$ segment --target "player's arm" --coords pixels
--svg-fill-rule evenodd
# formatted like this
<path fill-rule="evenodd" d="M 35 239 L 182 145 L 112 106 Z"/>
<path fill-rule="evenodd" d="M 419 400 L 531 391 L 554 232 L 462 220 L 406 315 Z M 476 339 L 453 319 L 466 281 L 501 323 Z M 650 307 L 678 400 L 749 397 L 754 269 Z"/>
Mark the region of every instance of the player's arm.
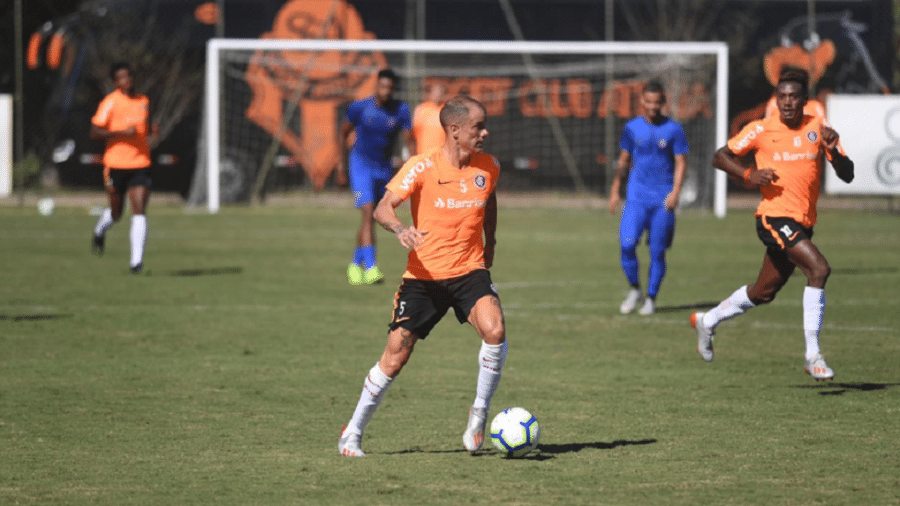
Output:
<path fill-rule="evenodd" d="M 125 137 L 134 135 L 136 133 L 136 129 L 133 125 L 121 130 L 111 130 L 92 124 L 89 133 L 90 138 L 96 140 L 106 140 L 119 137 Z"/>
<path fill-rule="evenodd" d="M 409 249 L 414 249 L 424 242 L 424 237 L 429 231 L 419 231 L 413 226 L 406 227 L 399 219 L 396 212 L 396 208 L 400 206 L 404 200 L 400 197 L 389 190 L 386 190 L 385 194 L 374 210 L 373 217 L 383 228 L 395 234 L 403 247 Z"/>
<path fill-rule="evenodd" d="M 613 177 L 609 195 L 609 212 L 614 215 L 621 200 L 620 195 L 621 182 L 628 172 L 631 166 L 631 153 L 623 148 L 620 153 L 617 163 L 617 167 Z"/>
<path fill-rule="evenodd" d="M 339 151 L 340 155 L 337 165 L 337 183 L 342 186 L 348 185 L 347 170 L 345 165 L 345 161 L 347 156 L 347 145 L 350 134 L 354 129 L 354 125 L 346 119 L 344 119 L 341 124 L 338 137 Z"/>
<path fill-rule="evenodd" d="M 737 180 L 744 182 L 745 187 L 749 188 L 766 185 L 777 179 L 774 170 L 766 168 L 760 169 L 744 166 L 741 162 L 741 158 L 736 154 L 726 145 L 717 150 L 712 159 L 712 165 L 718 169 L 722 170 Z"/>
<path fill-rule="evenodd" d="M 418 154 L 417 143 L 413 129 L 405 130 L 405 143 L 406 151 L 403 151 L 403 154 L 401 162 L 404 163 L 414 154 Z"/>
<path fill-rule="evenodd" d="M 686 155 L 680 154 L 675 154 L 674 160 L 673 188 L 666 198 L 665 205 L 667 210 L 672 211 L 677 207 L 680 197 L 680 195 L 686 170 Z"/>
<path fill-rule="evenodd" d="M 496 241 L 497 213 L 497 204 L 496 193 L 492 192 L 488 198 L 485 205 L 484 222 L 483 226 L 484 230 L 484 257 L 485 267 L 489 269 L 492 267 L 494 257 Z"/>
<path fill-rule="evenodd" d="M 841 151 L 838 146 L 839 136 L 835 130 L 823 124 L 821 130 L 822 139 L 829 158 L 839 178 L 849 184 L 854 178 L 854 163 L 845 155 Z"/>

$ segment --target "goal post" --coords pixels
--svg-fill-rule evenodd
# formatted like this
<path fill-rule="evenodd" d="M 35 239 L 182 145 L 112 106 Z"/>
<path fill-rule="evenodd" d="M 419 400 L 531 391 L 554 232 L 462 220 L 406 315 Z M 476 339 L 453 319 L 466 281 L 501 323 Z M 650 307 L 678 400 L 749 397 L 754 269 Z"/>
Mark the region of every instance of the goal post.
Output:
<path fill-rule="evenodd" d="M 207 46 L 205 103 L 200 154 L 189 201 L 195 205 L 205 204 L 210 213 L 216 213 L 223 202 L 240 201 L 259 189 L 273 169 L 284 168 L 315 190 L 327 186 L 340 155 L 337 130 L 347 103 L 373 95 L 375 72 L 389 65 L 402 81 L 395 97 L 414 106 L 421 100 L 423 87 L 430 83 L 443 83 L 451 94 L 466 93 L 483 102 L 487 108 L 489 137 L 486 150 L 498 157 L 505 172 L 499 189 L 531 191 L 567 190 L 605 193 L 624 123 L 640 113 L 640 90 L 647 81 L 658 80 L 664 85 L 668 99 L 666 113 L 684 125 L 691 148 L 682 203 L 712 208 L 717 216 L 725 215 L 727 177 L 710 166 L 711 155 L 727 141 L 728 46 L 719 42 L 512 42 L 377 40 L 210 39 Z"/>

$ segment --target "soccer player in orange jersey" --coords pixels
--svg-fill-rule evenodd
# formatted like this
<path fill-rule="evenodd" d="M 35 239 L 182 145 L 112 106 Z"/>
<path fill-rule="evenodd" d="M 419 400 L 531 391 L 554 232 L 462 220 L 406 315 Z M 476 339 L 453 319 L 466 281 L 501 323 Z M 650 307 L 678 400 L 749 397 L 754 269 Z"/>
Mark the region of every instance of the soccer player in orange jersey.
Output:
<path fill-rule="evenodd" d="M 446 88 L 442 83 L 433 83 L 428 87 L 427 99 L 414 108 L 412 123 L 416 150 L 414 154 L 421 154 L 429 152 L 441 146 L 445 139 L 445 133 L 440 121 L 439 114 L 445 100 Z"/>
<path fill-rule="evenodd" d="M 387 185 L 387 191 L 375 210 L 375 219 L 381 226 L 395 234 L 401 245 L 410 250 L 406 270 L 394 301 L 394 309 L 386 346 L 380 360 L 368 372 L 359 401 L 350 421 L 341 433 L 338 448 L 342 456 L 362 457 L 361 437 L 385 393 L 410 357 L 417 341 L 425 338 L 451 307 L 460 323 L 468 322 L 482 338 L 475 400 L 469 411 L 469 420 L 463 436 L 464 447 L 469 451 L 481 449 L 491 399 L 498 386 L 507 352 L 504 317 L 500 302 L 488 270 L 493 264 L 497 213 L 495 188 L 500 169 L 497 160 L 482 151 L 487 136 L 485 107 L 467 95 L 449 99 L 440 112 L 440 119 L 446 133 L 445 143 L 438 149 L 411 158 Z M 407 226 L 400 221 L 395 209 L 406 200 L 410 201 L 413 225 Z"/>
<path fill-rule="evenodd" d="M 103 159 L 104 169 L 104 183 L 109 199 L 109 207 L 104 209 L 93 231 L 92 250 L 99 255 L 103 255 L 106 230 L 120 219 L 126 193 L 131 204 L 132 214 L 130 233 L 131 254 L 130 267 L 132 274 L 142 273 L 144 251 L 147 235 L 147 222 L 145 210 L 150 194 L 151 180 L 150 167 L 151 163 L 149 142 L 158 136 L 158 126 L 149 127 L 149 101 L 147 97 L 134 91 L 134 81 L 130 66 L 125 63 L 116 63 L 111 68 L 110 74 L 116 89 L 102 100 L 93 118 L 90 133 L 91 138 L 106 141 L 106 148 Z"/>
<path fill-rule="evenodd" d="M 755 283 L 741 287 L 711 311 L 694 313 L 690 320 L 698 334 L 698 352 L 705 361 L 713 361 L 713 339 L 716 326 L 721 322 L 739 315 L 758 305 L 771 302 L 798 266 L 805 275 L 808 281 L 803 294 L 803 326 L 806 346 L 805 371 L 818 381 L 834 378 L 834 372 L 826 363 L 820 351 L 818 339 L 825 308 L 824 288 L 831 271 L 827 260 L 811 240 L 816 219 L 816 206 L 824 164 L 823 157 L 828 157 L 841 180 L 850 183 L 854 176 L 854 165 L 844 152 L 837 132 L 829 126 L 823 118 L 802 114 L 808 95 L 808 78 L 802 73 L 785 73 L 780 77 L 776 92 L 779 116 L 752 122 L 714 154 L 713 166 L 760 189 L 762 199 L 756 211 L 757 232 L 766 249 L 762 265 Z M 741 165 L 741 157 L 755 152 L 755 168 Z"/>

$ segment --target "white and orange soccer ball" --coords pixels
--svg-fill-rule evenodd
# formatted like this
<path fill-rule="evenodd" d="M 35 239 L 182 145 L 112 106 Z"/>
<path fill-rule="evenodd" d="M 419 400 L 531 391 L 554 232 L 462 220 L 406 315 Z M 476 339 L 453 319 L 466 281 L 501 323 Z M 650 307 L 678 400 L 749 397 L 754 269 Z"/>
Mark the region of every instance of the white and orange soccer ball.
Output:
<path fill-rule="evenodd" d="M 537 418 L 529 411 L 520 407 L 510 407 L 497 414 L 491 423 L 490 432 L 491 440 L 494 447 L 508 458 L 516 458 L 523 457 L 538 446 L 540 435 L 540 428 Z"/>

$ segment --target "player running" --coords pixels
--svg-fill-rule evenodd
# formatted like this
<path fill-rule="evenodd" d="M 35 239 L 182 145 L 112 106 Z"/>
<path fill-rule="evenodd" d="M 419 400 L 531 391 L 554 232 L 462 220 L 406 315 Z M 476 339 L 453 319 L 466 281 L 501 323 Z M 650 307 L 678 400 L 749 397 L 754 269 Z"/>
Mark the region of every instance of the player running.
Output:
<path fill-rule="evenodd" d="M 148 231 L 145 209 L 148 202 L 152 183 L 150 169 L 150 143 L 154 143 L 158 135 L 158 126 L 154 124 L 149 129 L 149 101 L 147 97 L 134 91 L 134 80 L 130 66 L 126 63 L 112 64 L 110 74 L 116 89 L 103 99 L 91 121 L 90 135 L 91 139 L 106 140 L 106 148 L 103 158 L 104 170 L 104 183 L 109 199 L 109 207 L 105 208 L 94 228 L 92 240 L 92 251 L 101 256 L 104 251 L 106 231 L 121 218 L 126 192 L 131 205 L 132 213 L 130 232 L 131 255 L 130 260 L 130 271 L 135 274 L 141 273 L 143 268 L 143 257 Z"/>
<path fill-rule="evenodd" d="M 491 399 L 499 384 L 507 353 L 507 345 L 503 312 L 488 270 L 493 264 L 497 213 L 495 188 L 500 168 L 495 158 L 483 152 L 483 144 L 487 136 L 485 107 L 479 102 L 466 96 L 456 96 L 441 109 L 440 118 L 446 132 L 446 141 L 440 149 L 411 158 L 388 184 L 385 196 L 379 203 L 374 215 L 379 224 L 396 235 L 401 245 L 410 250 L 406 271 L 394 301 L 394 309 L 386 346 L 379 362 L 372 367 L 365 379 L 361 395 L 352 417 L 341 433 L 337 450 L 346 457 L 362 457 L 361 441 L 364 431 L 389 387 L 409 359 L 418 340 L 424 339 L 451 307 L 459 322 L 469 322 L 482 339 L 475 399 L 469 411 L 469 421 L 463 436 L 464 447 L 471 452 L 482 447 L 487 416 Z M 396 208 L 409 199 L 413 226 L 404 226 L 398 218 Z"/>
<path fill-rule="evenodd" d="M 655 301 L 666 271 L 666 251 L 672 244 L 675 226 L 675 213 L 684 177 L 689 146 L 682 126 L 661 112 L 666 100 L 664 90 L 658 82 L 650 82 L 643 89 L 641 99 L 644 114 L 629 121 L 623 129 L 620 144 L 621 151 L 610 191 L 609 211 L 614 214 L 620 201 L 620 185 L 627 172 L 627 194 L 619 230 L 621 266 L 631 287 L 620 307 L 621 313 L 628 314 L 638 307 L 642 298 L 639 277 L 639 266 L 636 250 L 644 231 L 648 232 L 650 259 L 647 296 L 639 310 L 640 315 L 650 315 L 656 312 Z"/>
<path fill-rule="evenodd" d="M 397 75 L 390 69 L 383 69 L 377 73 L 376 93 L 373 97 L 353 102 L 349 106 L 340 133 L 340 145 L 345 148 L 350 133 L 355 131 L 356 138 L 349 156 L 349 180 L 356 206 L 361 212 L 361 222 L 358 232 L 353 261 L 349 264 L 347 273 L 350 284 L 372 284 L 380 281 L 384 277 L 376 262 L 376 239 L 373 227 L 373 212 L 375 205 L 384 194 L 385 183 L 393 176 L 392 157 L 398 135 L 401 130 L 406 132 L 406 141 L 409 146 L 412 142 L 410 107 L 404 102 L 395 100 L 393 96 L 397 81 Z M 338 168 L 339 178 L 343 177 L 344 169 L 342 163 Z"/>
<path fill-rule="evenodd" d="M 819 334 L 825 309 L 825 285 L 831 271 L 828 261 L 811 241 L 816 220 L 816 208 L 824 162 L 823 155 L 831 161 L 839 178 L 848 183 L 854 179 L 854 165 L 844 152 L 837 132 L 830 127 L 823 118 L 802 114 L 808 95 L 808 79 L 805 74 L 786 72 L 780 76 L 776 91 L 779 116 L 753 121 L 714 154 L 713 166 L 760 189 L 762 199 L 756 211 L 757 234 L 767 249 L 755 284 L 742 286 L 708 313 L 698 312 L 691 315 L 691 324 L 697 330 L 698 352 L 705 361 L 713 361 L 713 340 L 716 326 L 723 321 L 735 317 L 760 304 L 770 303 L 798 266 L 808 279 L 803 295 L 803 327 L 806 346 L 805 371 L 818 381 L 834 378 L 834 372 L 825 362 L 819 347 Z M 741 165 L 741 157 L 755 152 L 756 169 Z"/>

